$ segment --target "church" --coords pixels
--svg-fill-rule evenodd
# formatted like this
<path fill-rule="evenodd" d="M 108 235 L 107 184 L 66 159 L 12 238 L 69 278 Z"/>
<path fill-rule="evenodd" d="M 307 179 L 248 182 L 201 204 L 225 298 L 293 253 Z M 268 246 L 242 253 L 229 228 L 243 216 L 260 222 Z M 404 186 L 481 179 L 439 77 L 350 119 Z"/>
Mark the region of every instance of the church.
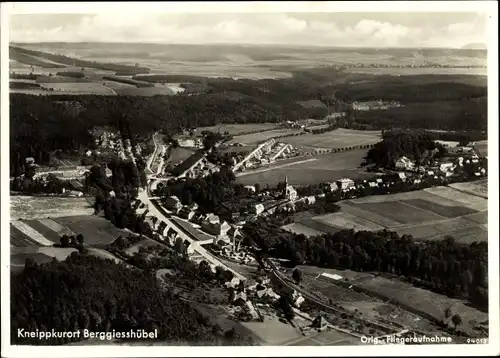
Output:
<path fill-rule="evenodd" d="M 283 197 L 288 200 L 293 201 L 295 201 L 297 198 L 297 192 L 292 186 L 288 184 L 288 179 L 286 174 L 285 176 L 285 180 L 283 192 Z"/>

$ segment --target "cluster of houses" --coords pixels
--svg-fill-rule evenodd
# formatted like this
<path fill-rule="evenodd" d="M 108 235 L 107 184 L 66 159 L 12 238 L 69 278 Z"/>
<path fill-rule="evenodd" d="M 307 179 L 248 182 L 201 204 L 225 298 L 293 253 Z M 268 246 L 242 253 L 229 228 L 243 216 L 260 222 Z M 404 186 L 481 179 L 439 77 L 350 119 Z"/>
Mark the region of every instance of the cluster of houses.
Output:
<path fill-rule="evenodd" d="M 220 168 L 212 163 L 211 163 L 204 157 L 203 157 L 198 161 L 186 171 L 185 176 L 188 177 L 193 178 L 200 177 L 204 177 L 214 173 L 220 171 Z"/>
<path fill-rule="evenodd" d="M 119 133 L 105 130 L 97 131 L 99 130 L 94 130 L 95 146 L 104 149 L 109 149 L 115 151 L 120 159 L 125 160 L 129 159 L 135 162 L 135 155 L 140 155 L 142 150 L 140 145 L 136 145 L 133 149 L 131 145 L 130 139 L 121 140 L 122 139 Z M 86 153 L 87 157 L 94 153 L 89 149 Z"/>
<path fill-rule="evenodd" d="M 232 158 L 233 171 L 236 171 L 240 169 L 243 171 L 250 168 L 255 168 L 263 165 L 267 165 L 273 163 L 278 159 L 283 159 L 295 156 L 300 152 L 295 148 L 292 145 L 280 142 L 276 142 L 276 140 L 272 138 L 264 143 L 260 144 L 257 148 L 243 158 L 237 156 Z"/>
<path fill-rule="evenodd" d="M 433 177 L 436 179 L 440 177 L 450 177 L 456 173 L 458 168 L 459 169 L 466 164 L 472 164 L 477 166 L 475 174 L 478 177 L 487 175 L 486 169 L 480 165 L 480 160 L 477 154 L 476 155 L 472 149 L 466 151 L 468 155 L 459 156 L 455 157 L 451 160 L 441 162 L 434 160 L 430 165 L 417 167 L 414 161 L 404 156 L 398 159 L 395 164 L 396 169 L 408 172 L 412 172 L 420 174 L 418 180 L 425 176 L 429 177 Z M 462 147 L 466 149 L 470 147 Z"/>
<path fill-rule="evenodd" d="M 203 148 L 203 143 L 201 139 L 202 138 L 188 139 L 179 139 L 177 140 L 180 147 L 189 148 L 194 148 L 198 149 Z"/>

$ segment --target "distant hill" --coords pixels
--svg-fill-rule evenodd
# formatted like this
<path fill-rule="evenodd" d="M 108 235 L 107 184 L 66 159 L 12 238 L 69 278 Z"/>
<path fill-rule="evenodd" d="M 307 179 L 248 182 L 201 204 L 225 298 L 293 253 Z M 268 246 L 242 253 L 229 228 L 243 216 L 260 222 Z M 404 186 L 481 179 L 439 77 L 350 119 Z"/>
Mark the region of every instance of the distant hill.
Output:
<path fill-rule="evenodd" d="M 471 43 L 462 47 L 462 49 L 480 49 L 485 50 L 487 49 L 487 45 L 484 43 Z"/>

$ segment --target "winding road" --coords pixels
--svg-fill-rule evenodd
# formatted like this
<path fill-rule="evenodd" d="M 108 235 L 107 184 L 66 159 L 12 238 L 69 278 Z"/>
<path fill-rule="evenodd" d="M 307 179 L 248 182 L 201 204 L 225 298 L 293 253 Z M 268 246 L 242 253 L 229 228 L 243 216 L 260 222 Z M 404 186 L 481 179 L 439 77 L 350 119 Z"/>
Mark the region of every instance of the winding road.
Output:
<path fill-rule="evenodd" d="M 187 240 L 197 253 L 204 257 L 208 262 L 221 267 L 232 272 L 235 276 L 241 280 L 246 280 L 246 278 L 237 272 L 225 265 L 212 255 L 204 248 L 200 244 L 197 240 L 192 237 L 182 228 L 170 219 L 165 211 L 161 206 L 156 199 L 152 199 L 154 196 L 152 192 L 153 188 L 155 188 L 160 180 L 153 174 L 149 174 L 148 179 L 149 183 L 146 190 L 139 190 L 138 198 L 141 202 L 145 203 L 150 213 L 160 221 L 165 223 L 170 228 L 174 229 L 182 240 Z M 150 167 L 156 158 L 154 157 L 159 154 L 158 145 L 154 135 L 153 137 L 155 146 L 155 150 L 150 158 L 147 162 L 147 168 L 151 172 L 153 172 Z M 157 175 L 161 173 L 163 169 L 164 161 L 161 160 L 157 169 L 156 174 Z"/>

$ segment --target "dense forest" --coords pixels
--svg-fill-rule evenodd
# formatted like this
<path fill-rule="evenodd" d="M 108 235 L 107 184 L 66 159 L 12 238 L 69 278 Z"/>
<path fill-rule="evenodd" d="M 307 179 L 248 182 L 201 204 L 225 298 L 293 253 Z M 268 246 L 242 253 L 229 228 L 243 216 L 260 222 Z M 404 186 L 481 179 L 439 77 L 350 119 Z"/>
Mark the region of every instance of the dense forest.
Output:
<path fill-rule="evenodd" d="M 92 331 L 114 331 L 125 332 L 137 329 L 149 331 L 158 330 L 158 339 L 174 344 L 232 345 L 236 339 L 227 334 L 218 326 L 211 323 L 209 318 L 203 315 L 187 303 L 174 296 L 169 292 L 160 288 L 155 275 L 108 260 L 74 253 L 63 262 L 54 261 L 43 265 L 37 265 L 29 259 L 23 271 L 11 277 L 11 315 L 12 319 L 11 334 L 11 344 L 50 345 L 57 345 L 71 342 L 66 338 L 58 338 L 43 340 L 18 337 L 17 332 L 18 328 L 33 332 L 37 330 L 48 331 L 54 329 L 59 332 L 88 329 Z"/>
<path fill-rule="evenodd" d="M 438 241 L 415 241 L 412 236 L 405 235 L 401 236 L 394 232 L 385 230 L 377 232 L 345 230 L 332 234 L 310 237 L 281 230 L 282 221 L 269 217 L 249 222 L 244 227 L 246 245 L 258 245 L 264 252 L 276 257 L 292 260 L 293 265 L 304 264 L 337 269 L 350 269 L 356 271 L 368 271 L 383 272 L 405 277 L 410 282 L 453 297 L 466 297 L 477 306 L 487 310 L 488 300 L 488 259 L 486 242 L 474 243 L 467 245 L 456 243 L 452 237 Z"/>
<path fill-rule="evenodd" d="M 433 157 L 443 156 L 446 152 L 445 148 L 434 140 L 433 136 L 425 132 L 411 131 L 389 131 L 384 133 L 384 139 L 369 150 L 366 158 L 368 162 L 373 163 L 380 167 L 384 167 L 393 168 L 397 160 L 403 156 L 416 161 L 416 165 L 422 165 L 424 161 Z"/>
<path fill-rule="evenodd" d="M 231 169 L 227 167 L 222 167 L 220 171 L 214 173 L 202 178 L 190 178 L 170 181 L 165 185 L 157 189 L 155 194 L 164 198 L 171 196 L 177 196 L 184 205 L 189 205 L 195 202 L 209 212 L 217 211 L 223 202 L 234 199 L 242 195 L 245 187 L 241 184 L 234 184 L 235 176 Z"/>
<path fill-rule="evenodd" d="M 478 84 L 466 84 L 454 82 L 444 82 L 439 78 L 423 76 L 428 81 L 417 81 L 411 76 L 380 76 L 362 75 L 371 83 L 369 87 L 360 80 L 353 82 L 350 78 L 333 69 L 311 69 L 295 72 L 292 78 L 255 80 L 223 78 L 188 78 L 194 85 L 206 88 L 203 94 L 184 93 L 173 96 L 121 96 L 65 95 L 38 96 L 12 93 L 10 97 L 11 125 L 11 167 L 31 155 L 41 164 L 47 163 L 55 150 L 78 151 L 93 146 L 89 131 L 97 126 L 116 125 L 123 117 L 127 117 L 134 137 L 143 138 L 158 129 L 173 135 L 182 129 L 216 125 L 220 123 L 254 123 L 290 121 L 309 118 L 323 119 L 329 113 L 344 111 L 349 112 L 348 121 L 341 126 L 356 128 L 419 128 L 476 131 L 485 131 L 487 127 L 487 110 L 486 87 Z M 399 101 L 405 106 L 386 109 L 366 111 L 351 111 L 350 104 L 365 97 Z M 318 99 L 325 106 L 305 106 L 300 103 Z M 146 81 L 148 76 L 137 76 L 137 80 Z M 159 81 L 157 77 L 152 77 L 151 82 Z M 370 91 L 370 95 L 362 94 Z"/>

